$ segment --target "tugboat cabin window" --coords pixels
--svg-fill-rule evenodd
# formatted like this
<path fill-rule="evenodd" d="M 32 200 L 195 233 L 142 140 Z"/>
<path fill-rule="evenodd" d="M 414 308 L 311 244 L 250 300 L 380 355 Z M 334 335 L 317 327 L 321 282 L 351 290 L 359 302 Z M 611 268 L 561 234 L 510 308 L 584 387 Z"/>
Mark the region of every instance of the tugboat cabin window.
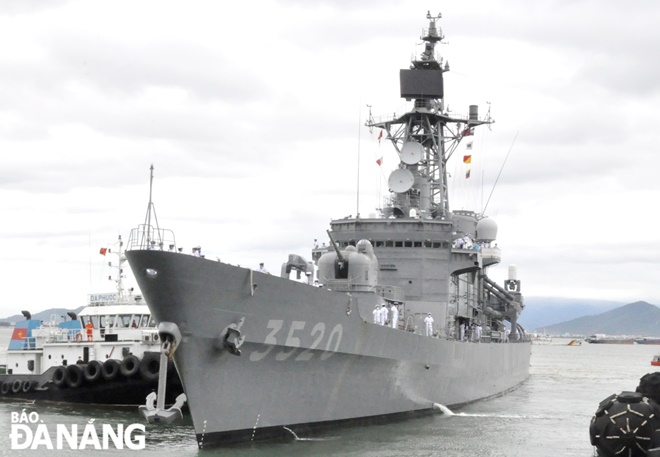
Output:
<path fill-rule="evenodd" d="M 123 327 L 125 328 L 130 327 L 131 320 L 131 316 L 129 315 L 120 315 L 119 318 L 118 322 L 119 326 Z"/>
<path fill-rule="evenodd" d="M 141 318 L 140 324 L 139 325 L 140 327 L 144 327 L 148 326 L 149 318 L 149 316 L 147 315 L 143 315 Z"/>

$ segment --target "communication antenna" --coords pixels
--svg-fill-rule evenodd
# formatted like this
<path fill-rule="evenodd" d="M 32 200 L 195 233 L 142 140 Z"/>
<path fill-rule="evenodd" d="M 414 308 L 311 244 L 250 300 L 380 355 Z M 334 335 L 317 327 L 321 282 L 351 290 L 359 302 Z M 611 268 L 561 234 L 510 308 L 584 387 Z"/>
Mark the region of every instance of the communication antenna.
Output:
<path fill-rule="evenodd" d="M 517 131 L 515 136 L 504 160 L 491 191 L 481 214 L 485 214 L 488 205 L 502 172 L 505 165 L 515 142 L 517 138 L 519 131 Z"/>
<path fill-rule="evenodd" d="M 402 193 L 406 192 L 413 186 L 414 182 L 414 177 L 413 173 L 409 170 L 404 168 L 400 168 L 392 172 L 388 180 L 388 185 L 390 189 L 394 192 L 398 193 Z"/>

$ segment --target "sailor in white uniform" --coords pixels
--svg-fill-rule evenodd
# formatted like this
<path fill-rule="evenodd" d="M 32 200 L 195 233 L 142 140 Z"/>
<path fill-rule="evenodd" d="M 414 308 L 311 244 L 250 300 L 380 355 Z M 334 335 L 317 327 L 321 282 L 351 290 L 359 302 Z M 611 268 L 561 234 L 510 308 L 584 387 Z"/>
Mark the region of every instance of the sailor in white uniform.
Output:
<path fill-rule="evenodd" d="M 376 306 L 373 311 L 373 323 L 376 324 L 380 324 L 381 315 L 380 306 L 381 305 L 376 305 Z"/>
<path fill-rule="evenodd" d="M 266 274 L 269 274 L 268 270 L 264 268 L 264 264 L 263 262 L 259 264 L 259 268 L 256 271 Z"/>
<path fill-rule="evenodd" d="M 394 328 L 398 328 L 398 309 L 396 305 L 391 305 L 392 316 L 391 323 L 391 327 Z"/>
<path fill-rule="evenodd" d="M 386 325 L 389 315 L 389 310 L 385 302 L 384 301 L 381 305 L 381 325 Z"/>
<path fill-rule="evenodd" d="M 428 314 L 424 320 L 424 321 L 426 325 L 426 336 L 432 336 L 433 334 L 433 324 L 434 320 L 429 312 Z"/>

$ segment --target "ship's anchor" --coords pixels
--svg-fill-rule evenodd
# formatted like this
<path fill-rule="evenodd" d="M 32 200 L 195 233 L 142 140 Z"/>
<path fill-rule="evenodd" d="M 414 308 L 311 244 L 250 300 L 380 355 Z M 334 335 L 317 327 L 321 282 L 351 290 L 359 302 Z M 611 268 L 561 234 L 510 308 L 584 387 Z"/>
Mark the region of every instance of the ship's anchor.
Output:
<path fill-rule="evenodd" d="M 171 359 L 178 344 L 181 340 L 181 334 L 176 324 L 169 322 L 161 322 L 158 328 L 161 344 L 159 373 L 158 384 L 158 393 L 151 392 L 146 398 L 146 404 L 139 407 L 140 413 L 146 418 L 149 423 L 162 424 L 168 424 L 183 417 L 181 408 L 188 398 L 184 393 L 178 395 L 173 406 L 165 410 L 165 398 L 168 360 Z"/>
<path fill-rule="evenodd" d="M 245 321 L 245 317 L 242 317 L 237 324 L 233 323 L 230 324 L 222 330 L 219 337 L 219 341 L 221 344 L 220 348 L 228 350 L 231 354 L 240 356 L 241 352 L 240 348 L 244 342 L 245 336 L 241 334 L 240 328 L 241 328 Z"/>

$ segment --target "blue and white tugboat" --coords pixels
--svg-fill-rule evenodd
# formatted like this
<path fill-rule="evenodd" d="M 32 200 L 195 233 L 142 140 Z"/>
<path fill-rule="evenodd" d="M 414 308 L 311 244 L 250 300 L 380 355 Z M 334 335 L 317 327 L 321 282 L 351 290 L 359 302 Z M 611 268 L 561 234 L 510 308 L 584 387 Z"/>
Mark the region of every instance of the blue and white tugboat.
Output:
<path fill-rule="evenodd" d="M 67 317 L 53 315 L 48 322 L 32 319 L 29 311 L 23 311 L 26 320 L 16 323 L 8 348 L 6 359 L 6 374 L 0 375 L 0 398 L 8 401 L 25 400 L 112 405 L 140 405 L 157 388 L 160 362 L 160 343 L 156 324 L 141 296 L 125 290 L 122 279 L 126 261 L 121 236 L 110 253 L 118 255 L 116 292 L 88 295 L 88 305 L 78 314 L 69 312 Z M 173 365 L 169 368 L 170 388 L 167 400 L 171 404 L 183 390 Z"/>
<path fill-rule="evenodd" d="M 280 277 L 201 257 L 150 249 L 148 240 L 161 239 L 164 232 L 157 226 L 142 226 L 131 233 L 126 255 L 153 315 L 159 323 L 159 335 L 181 376 L 199 447 L 278 438 L 316 428 L 396 418 L 434 412 L 434 405 L 459 406 L 506 392 L 524 382 L 529 372 L 531 341 L 517 322 L 524 305 L 515 268 L 509 268 L 509 277 L 501 286 L 487 276 L 488 269 L 501 261 L 500 249 L 494 244 L 498 227 L 492 219 L 471 211 L 450 211 L 447 181 L 447 162 L 463 138 L 491 120 L 479 117 L 477 106 L 470 106 L 469 116 L 457 116 L 445 110 L 443 76 L 448 69 L 436 54 L 435 45 L 444 39 L 436 18 L 428 14 L 429 28 L 423 32 L 424 52 L 400 73 L 401 97 L 412 102 L 408 112 L 368 123 L 381 130 L 400 156 L 400 165 L 389 178 L 390 200 L 378 216 L 363 218 L 359 216 L 332 220 L 328 233 L 329 249 L 314 249 L 311 262 L 290 254 Z M 323 288 L 287 279 L 291 269 L 316 274 Z"/>

